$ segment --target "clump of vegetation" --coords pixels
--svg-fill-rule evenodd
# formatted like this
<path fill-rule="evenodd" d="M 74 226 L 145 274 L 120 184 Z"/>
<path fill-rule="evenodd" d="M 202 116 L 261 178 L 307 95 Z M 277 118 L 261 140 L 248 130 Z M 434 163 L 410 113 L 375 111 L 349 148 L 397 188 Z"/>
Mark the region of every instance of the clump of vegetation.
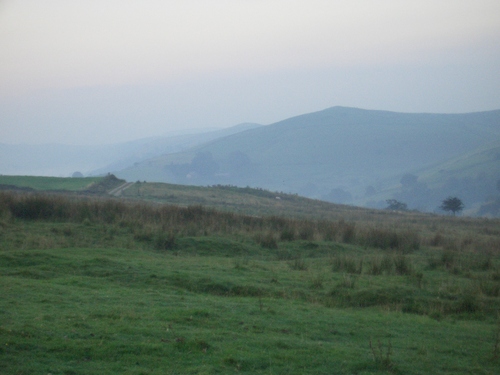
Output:
<path fill-rule="evenodd" d="M 331 257 L 330 262 L 332 266 L 332 270 L 335 272 L 344 272 L 350 274 L 361 274 L 363 270 L 363 259 L 355 256 L 341 255 L 338 255 Z"/>
<path fill-rule="evenodd" d="M 390 339 L 387 343 L 385 350 L 383 345 L 379 339 L 377 342 L 377 346 L 373 344 L 371 338 L 369 341 L 369 346 L 374 360 L 377 365 L 384 369 L 391 371 L 394 366 L 392 359 L 392 345 Z"/>
<path fill-rule="evenodd" d="M 158 233 L 155 238 L 154 241 L 154 245 L 156 249 L 161 250 L 171 250 L 175 248 L 176 246 L 176 238 L 174 233 Z"/>
<path fill-rule="evenodd" d="M 291 269 L 294 270 L 304 271 L 308 268 L 307 264 L 304 259 L 298 257 L 289 262 L 289 264 Z"/>
<path fill-rule="evenodd" d="M 387 249 L 398 250 L 402 252 L 410 252 L 418 250 L 420 248 L 421 240 L 419 235 L 414 231 L 409 230 L 395 231 L 383 228 L 370 228 L 361 232 L 360 236 L 364 245 L 367 246 L 383 249 Z"/>
<path fill-rule="evenodd" d="M 272 249 L 278 249 L 278 244 L 272 232 L 269 232 L 265 234 L 260 234 L 256 236 L 256 240 L 263 248 Z"/>
<path fill-rule="evenodd" d="M 367 273 L 371 275 L 380 275 L 384 274 L 389 275 L 393 274 L 394 270 L 394 265 L 393 256 L 389 254 L 386 254 L 382 256 L 379 255 L 371 257 L 368 266 Z"/>

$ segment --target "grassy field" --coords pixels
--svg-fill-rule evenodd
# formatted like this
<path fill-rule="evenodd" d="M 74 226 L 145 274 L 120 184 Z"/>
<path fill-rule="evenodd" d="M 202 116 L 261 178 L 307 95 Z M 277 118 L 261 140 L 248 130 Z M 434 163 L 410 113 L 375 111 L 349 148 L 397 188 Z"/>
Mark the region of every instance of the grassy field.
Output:
<path fill-rule="evenodd" d="M 498 221 L 470 220 L 468 225 L 488 229 L 476 237 L 460 234 L 460 218 L 445 218 L 428 238 L 417 233 L 423 224 L 415 222 L 415 227 L 384 229 L 365 226 L 361 223 L 290 218 L 244 216 L 197 206 L 179 207 L 104 199 L 1 193 L 0 202 L 0 367 L 5 374 L 214 374 L 218 373 L 279 374 L 497 374 L 500 367 L 500 256 Z M 457 238 L 437 236 L 454 233 Z M 436 225 L 435 217 L 428 217 Z"/>
<path fill-rule="evenodd" d="M 25 188 L 29 188 L 40 191 L 55 190 L 80 191 L 88 188 L 92 185 L 97 183 L 103 179 L 102 177 L 69 178 L 51 177 L 29 176 L 6 176 L 0 175 L 0 185 L 7 185 Z"/>
<path fill-rule="evenodd" d="M 412 232 L 417 234 L 425 245 L 441 246 L 443 245 L 461 248 L 474 248 L 481 252 L 486 248 L 500 248 L 500 221 L 465 217 L 454 217 L 413 212 L 397 212 L 386 210 L 377 210 L 334 204 L 319 200 L 314 200 L 294 195 L 249 188 L 240 188 L 232 186 L 215 186 L 207 187 L 189 186 L 161 183 L 136 183 L 123 192 L 123 197 L 133 200 L 145 201 L 186 207 L 194 205 L 200 205 L 222 211 L 261 217 L 276 216 L 304 220 L 323 220 L 329 222 L 344 222 L 364 231 L 383 230 L 390 232 Z"/>

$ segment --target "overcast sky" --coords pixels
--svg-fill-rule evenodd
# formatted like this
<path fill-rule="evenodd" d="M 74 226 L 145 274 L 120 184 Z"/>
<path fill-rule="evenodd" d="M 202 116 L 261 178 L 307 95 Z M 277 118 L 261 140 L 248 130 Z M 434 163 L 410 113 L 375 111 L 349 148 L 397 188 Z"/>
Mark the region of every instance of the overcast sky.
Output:
<path fill-rule="evenodd" d="M 412 1 L 390 0 L 176 0 L 0 0 L 0 143 L 46 143 L 93 144 L 112 143 L 168 133 L 175 130 L 232 126 L 242 122 L 272 123 L 289 117 L 337 105 L 407 112 L 464 112 L 500 109 L 500 0 L 426 0 Z"/>

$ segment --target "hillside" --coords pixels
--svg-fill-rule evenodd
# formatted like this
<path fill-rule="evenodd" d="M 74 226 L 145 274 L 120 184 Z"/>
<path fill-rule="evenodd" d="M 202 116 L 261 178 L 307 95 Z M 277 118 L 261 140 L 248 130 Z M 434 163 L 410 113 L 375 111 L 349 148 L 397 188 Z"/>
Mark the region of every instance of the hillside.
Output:
<path fill-rule="evenodd" d="M 214 140 L 180 153 L 172 154 L 150 159 L 118 172 L 117 176 L 131 180 L 144 180 L 198 185 L 217 184 L 227 184 L 259 187 L 275 191 L 290 192 L 340 203 L 379 206 L 398 188 L 400 179 L 406 174 L 425 169 L 474 152 L 500 139 L 500 111 L 495 111 L 461 114 L 413 114 L 334 107 L 322 111 L 295 117 L 276 123 Z M 488 180 L 494 181 L 499 178 L 490 170 L 480 167 Z M 435 203 L 430 201 L 415 208 L 433 210 Z M 434 184 L 443 184 L 447 181 L 445 176 L 438 176 Z M 378 195 L 380 199 L 375 201 L 370 197 Z"/>
<path fill-rule="evenodd" d="M 185 133 L 146 138 L 129 142 L 115 143 L 109 139 L 109 144 L 88 146 L 78 145 L 50 144 L 40 144 L 36 145 L 22 144 L 13 145 L 0 143 L 0 174 L 10 175 L 62 176 L 67 177 L 78 171 L 86 175 L 103 175 L 109 172 L 122 169 L 141 161 L 167 153 L 179 152 L 207 141 L 260 126 L 259 124 L 245 123 L 225 129 L 206 131 L 186 131 Z"/>
<path fill-rule="evenodd" d="M 363 205 L 381 208 L 385 206 L 385 199 L 393 198 L 406 203 L 410 207 L 437 211 L 444 197 L 451 196 L 458 196 L 466 205 L 465 215 L 482 215 L 480 207 L 484 203 L 500 197 L 499 183 L 500 179 L 500 141 L 439 163 L 423 168 L 415 169 L 399 178 L 388 179 L 384 182 L 388 187 L 382 190 L 375 192 L 366 197 Z"/>

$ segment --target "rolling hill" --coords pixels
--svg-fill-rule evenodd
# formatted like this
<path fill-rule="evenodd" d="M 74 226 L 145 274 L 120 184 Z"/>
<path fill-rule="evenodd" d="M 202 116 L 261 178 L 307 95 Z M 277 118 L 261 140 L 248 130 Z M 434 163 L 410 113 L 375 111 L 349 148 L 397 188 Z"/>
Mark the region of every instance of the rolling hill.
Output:
<path fill-rule="evenodd" d="M 382 207 L 387 197 L 404 202 L 414 209 L 431 210 L 438 212 L 440 204 L 445 197 L 458 196 L 466 205 L 465 214 L 477 214 L 481 205 L 500 196 L 498 189 L 500 178 L 500 143 L 496 142 L 489 145 L 450 159 L 444 162 L 418 169 L 406 174 L 400 180 L 392 178 L 392 186 L 378 192 L 373 192 L 365 206 Z"/>
<path fill-rule="evenodd" d="M 500 110 L 494 111 L 460 114 L 417 114 L 367 110 L 341 107 L 333 107 L 328 109 L 287 119 L 273 124 L 248 130 L 210 141 L 182 152 L 149 159 L 117 172 L 117 176 L 130 180 L 143 180 L 198 185 L 222 184 L 259 187 L 271 190 L 290 192 L 334 202 L 380 207 L 387 199 L 398 195 L 403 187 L 400 181 L 404 175 L 411 174 L 428 189 L 441 187 L 450 182 L 450 173 L 458 176 L 467 169 L 467 178 L 478 178 L 479 173 L 483 183 L 491 185 L 499 178 L 498 169 L 485 167 L 484 162 L 497 167 L 495 146 L 500 139 Z M 429 200 L 420 200 L 409 207 L 425 210 L 434 210 L 436 202 L 430 193 Z M 474 164 L 473 159 L 482 153 L 490 158 Z M 480 197 L 465 203 L 475 205 Z M 429 183 L 420 179 L 420 174 L 427 179 Z M 453 159 L 461 162 L 453 164 Z M 453 172 L 449 170 L 455 164 Z"/>
<path fill-rule="evenodd" d="M 261 125 L 250 123 L 244 123 L 229 128 L 207 131 L 189 131 L 185 133 L 146 138 L 128 142 L 89 146 L 57 144 L 41 144 L 37 145 L 21 144 L 0 144 L 0 174 L 7 175 L 63 176 L 68 178 L 74 171 L 79 171 L 86 175 L 104 175 L 111 171 L 122 169 L 141 161 L 164 154 L 182 151 L 213 139 L 218 138 L 256 127 Z"/>

